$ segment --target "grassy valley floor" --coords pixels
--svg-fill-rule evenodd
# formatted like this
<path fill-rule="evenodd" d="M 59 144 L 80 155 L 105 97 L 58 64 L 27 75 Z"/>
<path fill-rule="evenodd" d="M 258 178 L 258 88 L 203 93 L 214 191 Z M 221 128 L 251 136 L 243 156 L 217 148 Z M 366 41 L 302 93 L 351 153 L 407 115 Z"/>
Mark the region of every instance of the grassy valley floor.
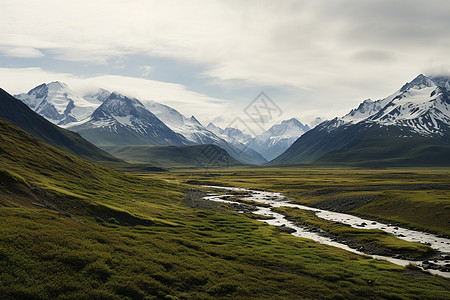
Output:
<path fill-rule="evenodd" d="M 358 255 L 283 233 L 275 228 L 216 205 L 201 208 L 190 205 L 187 196 L 192 186 L 183 182 L 208 180 L 221 184 L 277 189 L 280 183 L 284 183 L 283 192 L 315 193 L 306 185 L 301 186 L 301 191 L 291 188 L 299 184 L 288 177 L 312 183 L 311 177 L 283 171 L 238 170 L 222 175 L 205 177 L 201 174 L 175 173 L 147 173 L 143 176 L 124 174 L 80 159 L 43 143 L 15 127 L 0 121 L 0 255 L 0 294 L 2 299 L 300 299 L 448 299 L 450 295 L 450 280 L 423 272 L 414 268 L 405 268 L 386 262 Z M 310 203 L 321 201 L 321 197 L 314 194 L 305 200 Z M 356 177 L 348 176 L 354 187 L 358 186 Z"/>
<path fill-rule="evenodd" d="M 313 207 L 352 214 L 397 224 L 450 237 L 450 169 L 402 169 L 384 170 L 362 169 L 329 168 L 230 168 L 218 170 L 214 172 L 194 171 L 163 173 L 155 175 L 175 183 L 189 183 L 195 185 L 203 184 L 249 188 L 282 193 L 296 203 Z"/>

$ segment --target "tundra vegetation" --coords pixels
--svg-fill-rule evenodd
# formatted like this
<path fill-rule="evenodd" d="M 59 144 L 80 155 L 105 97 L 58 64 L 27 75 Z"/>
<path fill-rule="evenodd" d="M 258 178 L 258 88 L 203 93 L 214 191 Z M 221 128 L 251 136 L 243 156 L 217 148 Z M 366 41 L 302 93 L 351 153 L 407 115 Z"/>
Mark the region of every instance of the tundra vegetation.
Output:
<path fill-rule="evenodd" d="M 210 182 L 220 185 L 238 186 L 281 191 L 296 201 L 312 205 L 329 198 L 357 194 L 377 194 L 381 197 L 351 211 L 396 221 L 448 235 L 448 224 L 443 224 L 448 203 L 448 190 L 404 190 L 401 186 L 428 184 L 439 186 L 448 182 L 448 173 L 441 171 L 370 171 L 237 169 L 211 176 L 198 172 L 164 172 L 135 175 L 118 172 L 78 158 L 45 144 L 6 122 L 0 120 L 0 214 L 2 222 L 0 229 L 0 294 L 3 299 L 205 299 L 228 298 L 236 299 L 263 298 L 291 299 L 296 298 L 349 299 L 387 298 L 396 299 L 448 299 L 450 294 L 450 280 L 412 268 L 406 268 L 292 236 L 273 227 L 219 206 L 192 207 L 185 198 L 193 183 Z M 384 186 L 398 184 L 396 189 L 358 190 L 361 186 Z M 422 211 L 408 214 L 402 212 L 402 200 L 405 207 L 412 204 Z M 390 197 L 396 201 L 396 211 L 383 206 L 377 210 L 375 203 L 390 205 Z M 432 212 L 437 215 L 434 221 L 426 219 Z"/>

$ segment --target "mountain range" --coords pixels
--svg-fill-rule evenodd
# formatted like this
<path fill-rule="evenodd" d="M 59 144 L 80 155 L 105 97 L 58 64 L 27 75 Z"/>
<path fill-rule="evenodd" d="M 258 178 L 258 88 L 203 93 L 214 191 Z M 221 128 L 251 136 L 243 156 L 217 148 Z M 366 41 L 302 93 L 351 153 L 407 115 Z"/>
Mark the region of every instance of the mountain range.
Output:
<path fill-rule="evenodd" d="M 192 115 L 189 119 L 176 110 L 166 105 L 151 100 L 147 105 L 148 109 L 154 113 L 158 118 L 174 131 L 185 137 L 191 144 L 208 144 L 215 145 L 227 151 L 231 157 L 243 163 L 257 165 L 261 165 L 267 163 L 267 160 L 259 153 L 250 148 L 246 147 L 243 143 L 233 140 L 229 140 L 207 127 L 206 128 Z"/>
<path fill-rule="evenodd" d="M 346 164 L 366 166 L 449 165 L 450 143 L 449 127 L 450 121 L 450 76 L 425 76 L 421 74 L 387 97 L 377 100 L 366 99 L 344 116 L 325 121 L 318 118 L 308 125 L 293 118 L 274 125 L 260 135 L 252 136 L 232 127 L 223 129 L 210 122 L 205 128 L 193 115 L 189 119 L 172 107 L 153 101 L 146 101 L 145 105 L 137 99 L 102 89 L 80 96 L 75 93 L 64 83 L 54 82 L 36 87 L 26 93 L 15 96 L 33 110 L 53 123 L 78 133 L 92 143 L 115 154 L 124 159 L 132 160 L 131 155 L 146 153 L 162 153 L 162 148 L 149 148 L 144 151 L 143 146 L 188 147 L 196 145 L 214 145 L 224 150 L 234 159 L 242 164 L 261 165 L 270 161 L 270 165 L 315 163 L 328 164 Z M 183 149 L 184 153 L 198 153 L 200 148 L 189 150 Z M 171 149 L 169 153 L 182 153 Z M 9 114 L 4 112 L 5 118 Z"/>
<path fill-rule="evenodd" d="M 69 124 L 68 129 L 77 132 L 85 138 L 100 147 L 105 146 L 140 145 L 185 145 L 190 142 L 183 136 L 174 132 L 168 127 L 142 104 L 139 100 L 127 97 L 117 93 L 111 93 L 91 115 L 82 121 Z"/>
<path fill-rule="evenodd" d="M 301 135 L 310 130 L 310 128 L 306 123 L 305 125 L 295 118 L 290 118 L 292 119 L 282 121 L 280 124 L 275 124 L 266 131 L 261 134 L 254 137 L 248 134 L 245 134 L 237 128 L 228 127 L 223 129 L 211 123 L 208 124 L 207 129 L 208 129 L 224 139 L 228 142 L 234 144 L 238 143 L 261 154 L 263 156 L 269 161 L 277 157 L 290 147 Z M 322 118 L 316 118 L 315 123 L 320 122 Z"/>
<path fill-rule="evenodd" d="M 347 163 L 364 166 L 426 166 L 430 165 L 445 166 L 450 165 L 450 132 L 449 128 L 450 120 L 450 77 L 440 76 L 428 77 L 421 74 L 388 97 L 374 101 L 369 99 L 362 102 L 358 107 L 342 117 L 323 122 L 313 129 L 301 136 L 288 150 L 271 162 L 271 164 L 288 164 L 317 162 L 322 163 Z"/>
<path fill-rule="evenodd" d="M 59 82 L 39 85 L 28 92 L 16 95 L 15 97 L 25 103 L 33 110 L 53 123 L 80 134 L 84 138 L 100 148 L 106 148 L 110 151 L 112 146 L 128 146 L 132 145 L 183 146 L 212 144 L 224 149 L 232 157 L 242 163 L 254 165 L 261 165 L 267 163 L 266 159 L 256 151 L 238 142 L 229 143 L 204 127 L 194 116 L 187 118 L 173 108 L 154 101 L 148 101 L 146 106 L 136 98 L 127 97 L 116 92 L 110 92 L 104 89 L 99 89 L 81 96 L 72 91 L 66 84 Z"/>

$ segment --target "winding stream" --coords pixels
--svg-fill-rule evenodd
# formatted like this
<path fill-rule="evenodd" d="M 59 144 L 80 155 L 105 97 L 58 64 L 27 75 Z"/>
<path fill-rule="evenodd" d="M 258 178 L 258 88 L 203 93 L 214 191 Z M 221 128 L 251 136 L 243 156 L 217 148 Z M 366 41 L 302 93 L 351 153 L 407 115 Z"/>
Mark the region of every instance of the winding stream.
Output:
<path fill-rule="evenodd" d="M 360 254 L 368 255 L 375 258 L 389 261 L 398 265 L 405 266 L 412 263 L 422 268 L 426 268 L 429 272 L 450 278 L 450 272 L 444 272 L 437 270 L 429 269 L 420 261 L 414 261 L 386 256 L 375 255 L 371 255 L 350 247 L 318 233 L 296 225 L 292 222 L 286 219 L 284 215 L 276 212 L 271 209 L 277 207 L 293 207 L 305 210 L 313 211 L 320 218 L 345 224 L 355 228 L 374 229 L 378 229 L 386 232 L 396 237 L 407 241 L 424 243 L 441 253 L 443 259 L 437 260 L 433 260 L 433 263 L 441 266 L 450 264 L 450 260 L 446 258 L 450 257 L 450 239 L 441 237 L 428 233 L 412 230 L 389 224 L 385 224 L 375 221 L 354 216 L 349 214 L 333 212 L 292 203 L 280 193 L 252 190 L 240 188 L 213 186 L 203 186 L 210 188 L 226 190 L 247 192 L 250 195 L 241 198 L 245 200 L 250 200 L 270 205 L 270 207 L 264 207 L 256 206 L 256 210 L 251 212 L 254 214 L 273 217 L 272 219 L 262 220 L 258 220 L 276 226 L 285 226 L 296 230 L 291 235 L 311 239 L 317 242 L 337 247 L 349 251 Z M 217 202 L 243 204 L 238 202 L 226 200 L 228 197 L 236 195 L 220 195 L 211 193 L 203 199 Z"/>

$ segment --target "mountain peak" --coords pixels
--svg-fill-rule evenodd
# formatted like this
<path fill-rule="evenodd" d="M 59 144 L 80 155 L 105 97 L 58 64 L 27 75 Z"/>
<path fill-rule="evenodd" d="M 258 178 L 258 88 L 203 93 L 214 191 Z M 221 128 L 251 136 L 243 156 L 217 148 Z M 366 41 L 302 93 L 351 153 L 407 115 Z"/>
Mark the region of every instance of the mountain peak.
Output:
<path fill-rule="evenodd" d="M 214 123 L 210 122 L 209 123 L 206 128 L 210 131 L 216 134 L 220 135 L 224 133 L 224 130 L 221 128 L 215 125 Z"/>
<path fill-rule="evenodd" d="M 124 100 L 128 98 L 128 97 L 125 96 L 119 93 L 119 92 L 114 91 L 110 94 L 109 99 L 120 99 Z"/>
<path fill-rule="evenodd" d="M 125 96 L 117 92 L 112 92 L 92 114 L 90 118 L 85 122 L 81 122 L 70 127 L 71 130 L 75 131 L 95 143 L 101 145 L 127 145 L 131 144 L 136 145 L 180 145 L 189 144 L 188 140 L 183 136 L 174 132 L 137 99 Z"/>
<path fill-rule="evenodd" d="M 66 89 L 66 88 L 68 89 L 69 88 L 68 85 L 62 82 L 58 81 L 55 81 L 48 83 L 47 86 L 52 87 L 62 88 Z"/>
<path fill-rule="evenodd" d="M 294 124 L 298 126 L 303 126 L 303 125 L 299 120 L 295 118 L 291 118 L 291 119 L 284 120 L 280 123 L 283 124 L 291 123 Z"/>
<path fill-rule="evenodd" d="M 436 86 L 436 84 L 431 79 L 426 76 L 422 74 L 419 74 L 417 77 L 410 82 L 403 85 L 401 89 L 400 88 L 400 92 L 403 92 L 413 87 L 418 87 L 420 88 L 425 87 L 429 87 Z"/>
<path fill-rule="evenodd" d="M 195 118 L 196 117 L 192 115 L 190 119 L 191 121 L 200 125 L 202 124 Z"/>
<path fill-rule="evenodd" d="M 57 125 L 66 125 L 73 122 L 77 122 L 82 120 L 89 116 L 94 111 L 98 104 L 89 102 L 75 94 L 64 82 L 54 81 L 49 83 L 44 83 L 32 89 L 27 93 L 15 95 L 15 97 L 25 103 L 33 110 Z"/>
<path fill-rule="evenodd" d="M 275 124 L 266 131 L 255 137 L 249 145 L 254 150 L 262 154 L 269 161 L 273 159 L 282 153 L 302 135 L 306 132 L 310 130 L 310 126 L 302 124 L 297 118 L 293 118 L 285 120 L 278 124 Z"/>
<path fill-rule="evenodd" d="M 130 98 L 121 94 L 117 92 L 112 92 L 104 101 L 94 112 L 92 115 L 94 117 L 103 116 L 105 112 L 115 115 L 119 116 L 136 115 L 150 115 L 154 116 L 138 99 L 134 98 Z"/>

